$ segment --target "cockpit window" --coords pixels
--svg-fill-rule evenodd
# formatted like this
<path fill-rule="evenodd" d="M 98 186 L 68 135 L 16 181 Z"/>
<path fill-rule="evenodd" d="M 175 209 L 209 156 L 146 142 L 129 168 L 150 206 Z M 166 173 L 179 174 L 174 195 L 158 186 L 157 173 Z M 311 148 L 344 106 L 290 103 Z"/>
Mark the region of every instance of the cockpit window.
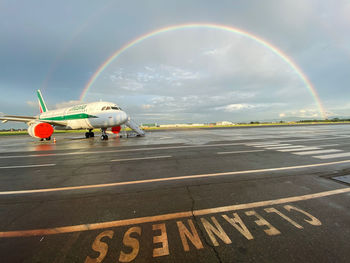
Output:
<path fill-rule="evenodd" d="M 121 108 L 116 106 L 105 106 L 101 109 L 102 111 L 107 110 L 112 110 L 110 109 L 115 110 L 121 110 Z"/>

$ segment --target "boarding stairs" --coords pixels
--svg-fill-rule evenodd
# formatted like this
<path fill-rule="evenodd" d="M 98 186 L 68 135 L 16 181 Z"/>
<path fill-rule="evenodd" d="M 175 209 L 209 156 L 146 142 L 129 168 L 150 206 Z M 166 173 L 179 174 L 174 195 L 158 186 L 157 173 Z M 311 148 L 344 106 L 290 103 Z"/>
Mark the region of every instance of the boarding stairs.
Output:
<path fill-rule="evenodd" d="M 135 132 L 136 132 L 138 136 L 145 136 L 145 132 L 143 131 L 137 123 L 129 118 L 127 122 L 124 124 L 127 126 Z"/>

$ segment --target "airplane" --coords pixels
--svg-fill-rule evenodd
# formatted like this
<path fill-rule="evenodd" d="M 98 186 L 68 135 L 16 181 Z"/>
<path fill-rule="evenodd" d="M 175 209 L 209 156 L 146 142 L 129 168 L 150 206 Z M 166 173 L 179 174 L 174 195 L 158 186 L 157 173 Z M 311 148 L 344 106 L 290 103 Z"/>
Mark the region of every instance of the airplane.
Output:
<path fill-rule="evenodd" d="M 96 102 L 80 104 L 70 107 L 53 110 L 48 110 L 40 90 L 37 90 L 37 95 L 39 104 L 40 114 L 36 116 L 24 116 L 4 115 L 0 116 L 0 120 L 4 123 L 10 121 L 23 122 L 27 123 L 29 135 L 35 138 L 39 138 L 41 141 L 46 140 L 50 140 L 54 130 L 67 130 L 84 129 L 88 130 L 85 134 L 86 138 L 94 137 L 93 129 L 100 128 L 102 132 L 101 140 L 108 140 L 107 129 L 111 128 L 112 133 L 119 134 L 122 124 L 127 126 L 136 132 L 137 136 L 144 136 L 145 132 L 116 104 L 108 102 Z"/>

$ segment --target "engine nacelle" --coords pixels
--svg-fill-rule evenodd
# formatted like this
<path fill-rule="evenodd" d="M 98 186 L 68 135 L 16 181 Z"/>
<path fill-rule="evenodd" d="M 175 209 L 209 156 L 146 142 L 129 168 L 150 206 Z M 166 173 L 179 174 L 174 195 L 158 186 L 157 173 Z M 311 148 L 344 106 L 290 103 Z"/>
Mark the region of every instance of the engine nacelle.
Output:
<path fill-rule="evenodd" d="M 53 135 L 54 130 L 52 126 L 50 124 L 46 123 L 38 122 L 40 123 L 35 123 L 31 124 L 28 128 L 28 132 L 30 136 L 37 138 L 44 139 L 51 137 L 52 133 Z"/>
<path fill-rule="evenodd" d="M 121 126 L 116 126 L 111 128 L 112 133 L 117 134 L 119 134 L 121 130 Z"/>

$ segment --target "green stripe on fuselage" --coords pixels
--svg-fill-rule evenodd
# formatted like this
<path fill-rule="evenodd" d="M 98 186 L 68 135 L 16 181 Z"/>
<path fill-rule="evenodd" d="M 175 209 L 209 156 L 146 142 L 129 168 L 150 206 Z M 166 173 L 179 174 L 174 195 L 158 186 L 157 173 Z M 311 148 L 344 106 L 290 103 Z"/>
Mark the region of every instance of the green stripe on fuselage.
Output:
<path fill-rule="evenodd" d="M 80 113 L 80 114 L 67 115 L 63 116 L 58 116 L 43 118 L 38 118 L 41 120 L 61 121 L 70 120 L 74 120 L 90 118 L 98 118 L 95 116 L 84 113 Z"/>

